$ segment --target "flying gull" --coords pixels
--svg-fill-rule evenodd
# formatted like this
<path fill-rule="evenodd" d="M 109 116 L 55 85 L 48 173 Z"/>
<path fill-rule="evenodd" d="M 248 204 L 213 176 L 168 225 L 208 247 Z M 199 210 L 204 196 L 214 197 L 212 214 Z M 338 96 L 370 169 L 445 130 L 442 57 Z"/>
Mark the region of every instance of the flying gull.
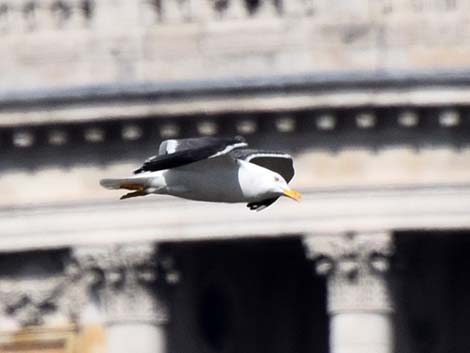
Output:
<path fill-rule="evenodd" d="M 120 197 L 124 199 L 151 194 L 165 194 L 193 200 L 215 202 L 238 203 L 247 203 L 248 208 L 259 211 L 269 206 L 282 196 L 288 197 L 298 201 L 300 197 L 299 193 L 290 189 L 288 184 L 294 175 L 294 171 L 292 157 L 286 153 L 248 149 L 244 138 L 238 136 L 234 138 L 226 138 L 208 137 L 165 140 L 160 144 L 158 154 L 146 160 L 141 167 L 134 171 L 134 175 L 129 177 L 116 179 L 102 179 L 99 184 L 108 189 L 124 189 L 132 191 Z"/>

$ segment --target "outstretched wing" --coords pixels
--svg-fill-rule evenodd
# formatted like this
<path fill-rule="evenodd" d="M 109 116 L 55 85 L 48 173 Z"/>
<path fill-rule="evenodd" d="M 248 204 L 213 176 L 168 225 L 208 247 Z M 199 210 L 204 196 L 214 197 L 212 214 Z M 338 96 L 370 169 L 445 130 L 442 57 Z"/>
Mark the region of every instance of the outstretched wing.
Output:
<path fill-rule="evenodd" d="M 136 174 L 146 171 L 155 171 L 179 167 L 205 159 L 211 158 L 226 154 L 237 148 L 245 147 L 248 145 L 242 137 L 237 136 L 233 138 L 219 138 L 211 137 L 195 138 L 175 140 L 167 140 L 162 142 L 159 148 L 159 154 L 146 160 L 142 166 L 133 172 Z"/>
<path fill-rule="evenodd" d="M 283 152 L 270 151 L 266 151 L 250 149 L 240 149 L 231 151 L 230 154 L 233 158 L 245 160 L 246 161 L 263 167 L 271 170 L 280 174 L 287 182 L 291 181 L 295 173 L 292 157 L 288 154 Z"/>

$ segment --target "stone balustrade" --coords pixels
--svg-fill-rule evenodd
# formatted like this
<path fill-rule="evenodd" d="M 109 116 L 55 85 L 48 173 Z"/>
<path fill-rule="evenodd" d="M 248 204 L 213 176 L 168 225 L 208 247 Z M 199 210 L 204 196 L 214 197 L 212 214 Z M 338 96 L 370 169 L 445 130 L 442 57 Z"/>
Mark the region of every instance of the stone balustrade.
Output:
<path fill-rule="evenodd" d="M 405 15 L 428 13 L 451 12 L 461 9 L 464 5 L 457 0 L 405 0 L 392 2 L 388 1 L 378 4 L 374 1 L 362 0 L 348 1 L 308 0 L 203 0 L 143 0 L 142 7 L 148 18 L 153 18 L 149 23 L 161 23 L 178 21 L 182 22 L 206 20 L 228 20 L 264 18 L 274 17 L 291 16 L 335 17 L 338 12 L 354 16 L 365 17 L 369 16 L 368 9 L 377 10 L 381 13 L 387 15 L 395 13 Z"/>
<path fill-rule="evenodd" d="M 47 0 L 45 1 L 26 0 L 22 1 L 0 1 L 0 33 L 5 34 L 16 34 L 26 32 L 33 32 L 51 30 L 78 29 L 87 27 L 92 17 L 92 4 L 90 0 Z"/>
<path fill-rule="evenodd" d="M 450 12 L 463 9 L 464 5 L 457 0 L 406 0 L 378 5 L 366 0 L 359 0 L 348 2 L 317 0 L 295 0 L 291 1 L 279 0 L 135 0 L 133 6 L 137 8 L 143 20 L 141 24 L 148 25 L 181 22 L 221 20 L 250 19 L 288 16 L 293 15 L 299 16 L 330 17 L 339 12 L 353 15 L 368 16 L 368 9 L 377 9 L 386 14 L 396 13 L 401 14 Z M 13 1 L 9 0 L 1 0 L 0 5 L 0 34 L 10 33 L 87 28 L 94 17 L 94 11 L 95 7 L 103 11 L 114 5 L 108 4 L 101 0 L 48 0 L 44 1 L 32 0 Z"/>

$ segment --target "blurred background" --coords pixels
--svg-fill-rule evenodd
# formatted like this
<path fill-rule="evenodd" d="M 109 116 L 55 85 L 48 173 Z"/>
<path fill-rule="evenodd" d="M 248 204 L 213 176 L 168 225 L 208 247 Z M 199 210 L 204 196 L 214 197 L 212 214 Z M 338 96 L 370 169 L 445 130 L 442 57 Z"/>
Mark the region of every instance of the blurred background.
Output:
<path fill-rule="evenodd" d="M 0 0 L 0 352 L 253 353 L 257 352 L 382 353 L 467 353 L 470 348 L 467 332 L 470 288 L 466 279 L 470 266 L 470 130 L 470 2 L 463 0 Z M 250 212 L 244 205 L 212 204 L 155 196 L 119 201 L 120 192 L 110 192 L 98 186 L 100 178 L 126 176 L 157 150 L 160 141 L 171 138 L 244 135 L 251 147 L 288 152 L 293 156 L 296 174 L 291 187 L 304 195 L 300 204 L 284 198 L 262 212 Z"/>

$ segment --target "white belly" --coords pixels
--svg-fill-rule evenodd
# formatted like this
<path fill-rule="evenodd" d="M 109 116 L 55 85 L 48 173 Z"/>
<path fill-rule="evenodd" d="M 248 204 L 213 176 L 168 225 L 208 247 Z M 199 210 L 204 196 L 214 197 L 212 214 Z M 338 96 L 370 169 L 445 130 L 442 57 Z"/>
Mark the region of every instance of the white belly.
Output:
<path fill-rule="evenodd" d="M 240 168 L 239 164 L 234 162 L 229 163 L 222 161 L 207 160 L 199 162 L 183 167 L 168 170 L 164 174 L 167 186 L 166 192 L 171 195 L 187 199 L 214 202 L 223 202 L 234 203 L 251 201 L 246 198 L 241 189 L 238 176 Z"/>

